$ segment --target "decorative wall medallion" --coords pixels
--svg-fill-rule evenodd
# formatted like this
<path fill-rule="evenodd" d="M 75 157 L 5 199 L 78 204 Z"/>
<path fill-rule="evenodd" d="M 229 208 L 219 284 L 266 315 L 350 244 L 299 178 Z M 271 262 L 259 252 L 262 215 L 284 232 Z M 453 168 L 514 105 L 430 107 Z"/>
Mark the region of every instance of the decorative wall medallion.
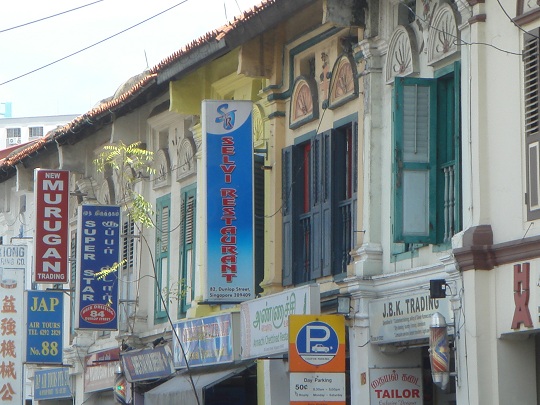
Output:
<path fill-rule="evenodd" d="M 327 52 L 322 52 L 321 55 L 322 67 L 321 65 L 320 84 L 321 94 L 323 102 L 329 99 L 328 89 L 329 87 L 330 77 L 329 68 L 330 70 L 329 62 L 329 58 Z"/>
<path fill-rule="evenodd" d="M 531 12 L 538 11 L 540 10 L 540 5 L 538 1 L 536 0 L 517 0 L 517 8 L 516 6 L 517 12 L 517 17 L 519 17 L 523 15 Z"/>
<path fill-rule="evenodd" d="M 296 79 L 291 99 L 290 124 L 290 128 L 293 129 L 298 127 L 314 119 L 318 118 L 318 108 L 317 87 L 313 80 L 302 76 L 301 76 Z"/>
<path fill-rule="evenodd" d="M 332 72 L 330 101 L 329 104 L 329 108 L 335 108 L 358 96 L 358 86 L 356 65 L 352 56 L 348 54 L 345 54 L 339 57 L 335 64 Z"/>
<path fill-rule="evenodd" d="M 262 141 L 264 138 L 264 127 L 263 114 L 260 106 L 254 103 L 253 107 L 252 112 L 253 138 L 255 144 Z"/>
<path fill-rule="evenodd" d="M 132 198 L 133 194 L 133 180 L 135 179 L 136 175 L 135 171 L 129 166 L 126 166 L 123 171 L 118 174 L 118 178 L 117 183 L 119 186 L 117 199 L 118 203 L 127 202 Z"/>
<path fill-rule="evenodd" d="M 406 76 L 418 72 L 418 61 L 416 39 L 414 32 L 410 27 L 398 26 L 394 31 L 391 37 L 388 49 L 385 68 L 385 78 L 387 83 L 392 83 L 395 76 Z"/>
<path fill-rule="evenodd" d="M 162 148 L 157 151 L 154 156 L 155 160 L 154 166 L 156 171 L 154 175 L 154 188 L 157 188 L 170 185 L 170 170 L 171 168 L 169 155 L 168 148 Z"/>
<path fill-rule="evenodd" d="M 437 11 L 434 16 L 430 30 L 427 44 L 428 58 L 428 64 L 433 64 L 457 52 L 459 48 L 458 44 L 460 41 L 455 15 L 452 8 L 449 4 L 443 4 Z"/>
<path fill-rule="evenodd" d="M 195 156 L 196 150 L 196 145 L 192 137 L 182 139 L 177 147 L 177 156 L 176 179 L 177 181 L 188 177 L 196 172 L 196 160 Z"/>

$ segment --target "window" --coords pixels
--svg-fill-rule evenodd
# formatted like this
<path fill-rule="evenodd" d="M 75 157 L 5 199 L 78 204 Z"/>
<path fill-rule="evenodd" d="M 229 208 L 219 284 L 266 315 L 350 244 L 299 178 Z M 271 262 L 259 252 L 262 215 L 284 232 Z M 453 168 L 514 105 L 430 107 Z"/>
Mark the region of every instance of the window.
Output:
<path fill-rule="evenodd" d="M 539 84 L 540 80 L 540 38 L 539 40 L 540 29 L 536 29 L 531 33 L 525 35 L 523 55 L 524 71 L 524 95 L 525 117 L 526 169 L 527 179 L 526 192 L 527 220 L 534 220 L 540 218 L 540 123 L 539 96 L 540 88 Z"/>
<path fill-rule="evenodd" d="M 459 65 L 457 64 L 434 79 L 427 79 L 396 77 L 394 89 L 394 161 L 393 172 L 394 206 L 393 230 L 394 242 L 409 245 L 419 243 L 441 244 L 449 242 L 451 237 L 461 229 L 460 154 L 459 95 Z"/>
<path fill-rule="evenodd" d="M 357 122 L 349 122 L 330 131 L 314 135 L 304 142 L 283 149 L 283 191 L 283 285 L 296 284 L 313 280 L 319 277 L 346 273 L 346 269 L 351 260 L 350 253 L 354 245 L 354 229 L 356 225 L 357 165 Z"/>
<path fill-rule="evenodd" d="M 196 183 L 182 189 L 181 194 L 181 216 L 180 239 L 180 272 L 178 289 L 179 297 L 179 314 L 185 314 L 190 307 L 193 299 L 194 287 L 195 263 L 195 246 L 196 192 Z"/>
<path fill-rule="evenodd" d="M 30 138 L 41 137 L 43 136 L 43 127 L 29 127 L 29 136 Z"/>
<path fill-rule="evenodd" d="M 119 329 L 123 332 L 130 332 L 130 327 L 129 323 L 134 314 L 136 302 L 135 297 L 135 289 L 136 287 L 134 271 L 135 265 L 135 252 L 136 248 L 135 223 L 125 212 L 122 227 L 122 252 L 121 257 L 122 265 L 119 271 L 120 276 L 119 281 L 120 294 L 119 311 Z"/>
<path fill-rule="evenodd" d="M 156 202 L 156 246 L 155 253 L 156 257 L 155 270 L 156 281 L 155 302 L 155 322 L 162 322 L 166 320 L 167 316 L 167 310 L 161 298 L 162 294 L 166 305 L 168 303 L 167 294 L 169 290 L 169 252 L 170 248 L 169 244 L 170 220 L 170 194 L 165 196 L 158 198 Z"/>
<path fill-rule="evenodd" d="M 14 145 L 22 143 L 21 142 L 21 128 L 7 128 L 7 137 L 6 146 Z"/>

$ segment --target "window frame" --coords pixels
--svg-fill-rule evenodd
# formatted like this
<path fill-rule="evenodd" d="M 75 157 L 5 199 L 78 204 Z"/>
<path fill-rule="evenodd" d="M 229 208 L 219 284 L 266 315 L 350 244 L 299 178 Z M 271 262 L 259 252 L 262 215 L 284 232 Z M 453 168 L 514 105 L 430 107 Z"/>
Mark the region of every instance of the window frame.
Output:
<path fill-rule="evenodd" d="M 180 247 L 178 286 L 178 291 L 180 295 L 178 303 L 178 317 L 184 316 L 191 307 L 194 298 L 196 266 L 196 234 L 197 200 L 197 184 L 194 183 L 181 189 L 181 200 L 180 237 L 179 239 Z M 186 209 L 186 203 L 192 197 L 191 220 L 191 243 L 186 243 L 186 237 L 188 229 L 188 212 Z M 189 267 L 187 262 L 188 258 L 188 252 L 191 252 L 191 262 Z M 185 284 L 183 280 L 188 280 Z"/>

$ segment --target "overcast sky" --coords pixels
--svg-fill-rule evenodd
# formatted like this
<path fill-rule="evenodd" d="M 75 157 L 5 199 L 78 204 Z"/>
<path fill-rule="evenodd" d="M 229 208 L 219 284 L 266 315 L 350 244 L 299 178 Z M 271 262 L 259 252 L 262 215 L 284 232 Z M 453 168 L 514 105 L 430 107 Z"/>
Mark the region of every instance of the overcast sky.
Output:
<path fill-rule="evenodd" d="M 122 83 L 132 76 L 142 72 L 147 66 L 152 67 L 187 43 L 233 19 L 241 11 L 261 2 L 257 0 L 101 0 L 28 0 L 24 1 L 2 1 L 0 16 L 0 83 L 11 82 L 0 85 L 0 103 L 12 102 L 12 117 L 26 117 L 67 114 L 82 114 L 88 111 L 99 101 L 113 94 Z M 100 41 L 167 9 L 179 4 L 174 8 L 113 38 L 50 66 L 15 80 L 10 80 L 69 55 Z M 95 2 L 96 3 L 68 13 L 18 28 L 7 29 Z"/>

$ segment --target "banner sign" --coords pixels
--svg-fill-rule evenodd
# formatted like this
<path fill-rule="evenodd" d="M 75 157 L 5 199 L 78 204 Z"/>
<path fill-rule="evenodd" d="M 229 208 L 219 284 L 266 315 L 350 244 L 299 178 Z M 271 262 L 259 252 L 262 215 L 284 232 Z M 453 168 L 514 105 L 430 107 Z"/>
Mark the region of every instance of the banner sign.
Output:
<path fill-rule="evenodd" d="M 90 205 L 82 205 L 79 211 L 78 246 L 78 252 L 77 256 L 79 280 L 77 284 L 77 305 L 78 321 L 77 328 L 88 330 L 116 330 L 118 325 L 118 273 L 116 272 L 99 279 L 95 274 L 110 268 L 119 263 L 121 226 L 120 217 L 120 207 L 116 206 Z"/>
<path fill-rule="evenodd" d="M 239 331 L 239 320 L 236 314 L 229 313 L 220 315 L 201 318 L 180 322 L 174 325 L 175 329 L 183 348 L 190 367 L 206 365 L 228 363 L 238 359 L 236 354 L 240 351 L 235 347 L 235 340 L 233 336 L 233 330 Z M 175 368 L 182 368 L 187 366 L 178 339 L 173 339 L 174 361 Z"/>
<path fill-rule="evenodd" d="M 275 294 L 242 303 L 240 308 L 241 320 L 241 351 L 243 359 L 265 357 L 270 355 L 287 353 L 289 341 L 288 329 L 289 315 L 320 314 L 320 293 L 318 284 L 291 289 Z"/>
<path fill-rule="evenodd" d="M 22 389 L 24 380 L 23 369 L 24 303 L 24 285 L 27 262 L 27 247 L 22 245 L 0 245 L 0 403 L 7 403 L 20 404 L 24 402 Z"/>
<path fill-rule="evenodd" d="M 420 405 L 424 403 L 423 398 L 423 389 L 422 368 L 390 368 L 388 369 L 370 369 L 370 396 L 372 404 L 389 403 L 395 403 L 411 405 Z"/>
<path fill-rule="evenodd" d="M 26 309 L 27 339 L 26 344 L 26 363 L 43 364 L 62 364 L 63 336 L 63 293 L 50 291 L 27 291 L 25 307 Z"/>
<path fill-rule="evenodd" d="M 72 397 L 71 388 L 71 379 L 69 375 L 69 370 L 66 368 L 56 368 L 52 369 L 35 371 L 34 376 L 34 400 L 42 400 L 53 399 L 68 398 Z"/>
<path fill-rule="evenodd" d="M 85 356 L 85 362 L 86 366 L 84 370 L 84 392 L 87 393 L 108 389 L 112 387 L 115 381 L 115 372 L 119 364 L 120 358 L 120 352 L 119 348 L 114 348 L 93 353 Z"/>
<path fill-rule="evenodd" d="M 51 283 L 55 284 L 68 282 L 69 230 L 69 172 L 61 170 L 50 170 L 36 169 L 34 174 L 36 199 L 35 204 L 36 211 L 35 240 L 35 261 L 34 282 L 39 283 Z"/>
<path fill-rule="evenodd" d="M 429 338 L 429 327 L 432 315 L 437 312 L 441 313 L 447 320 L 454 319 L 452 318 L 448 299 L 430 299 L 429 294 L 421 294 L 401 295 L 397 297 L 372 300 L 369 304 L 369 310 L 370 340 L 372 343 L 381 344 Z"/>
<path fill-rule="evenodd" d="M 146 349 L 127 352 L 121 354 L 125 377 L 129 383 L 147 380 L 167 377 L 175 372 L 171 350 L 168 346 L 160 346 L 153 349 Z"/>
<path fill-rule="evenodd" d="M 205 254 L 207 265 L 207 285 L 205 298 L 207 302 L 220 302 L 237 303 L 255 298 L 254 267 L 254 202 L 253 195 L 254 163 L 252 129 L 252 103 L 245 101 L 211 101 L 205 100 L 202 107 L 203 115 L 203 152 L 206 165 L 206 187 L 207 241 Z"/>

